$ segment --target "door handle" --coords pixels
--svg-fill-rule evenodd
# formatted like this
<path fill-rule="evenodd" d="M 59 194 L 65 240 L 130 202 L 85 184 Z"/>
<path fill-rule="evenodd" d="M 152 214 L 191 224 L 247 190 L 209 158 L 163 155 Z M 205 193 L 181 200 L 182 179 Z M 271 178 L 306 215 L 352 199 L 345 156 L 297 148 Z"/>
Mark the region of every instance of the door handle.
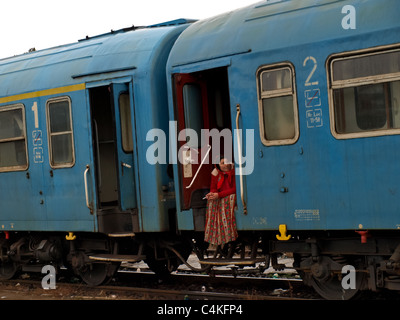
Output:
<path fill-rule="evenodd" d="M 132 166 L 126 163 L 122 162 L 121 161 L 121 166 L 124 167 L 128 168 L 132 168 Z"/>
<path fill-rule="evenodd" d="M 121 161 L 121 174 L 123 177 L 124 173 L 124 167 L 128 168 L 128 169 L 132 168 L 132 166 L 128 164 Z"/>

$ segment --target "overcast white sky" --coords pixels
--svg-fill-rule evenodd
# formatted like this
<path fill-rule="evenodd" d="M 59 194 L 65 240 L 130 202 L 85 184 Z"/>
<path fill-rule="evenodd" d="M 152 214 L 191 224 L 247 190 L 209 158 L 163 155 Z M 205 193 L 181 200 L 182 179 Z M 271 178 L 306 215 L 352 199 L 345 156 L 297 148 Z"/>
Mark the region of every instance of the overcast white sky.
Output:
<path fill-rule="evenodd" d="M 0 59 L 23 53 L 34 47 L 38 50 L 74 42 L 83 38 L 87 35 L 92 36 L 131 26 L 149 25 L 180 18 L 200 19 L 209 17 L 258 2 L 258 0 L 131 0 L 70 0 L 66 1 L 48 0 L 6 0 L 1 2 L 0 25 Z"/>

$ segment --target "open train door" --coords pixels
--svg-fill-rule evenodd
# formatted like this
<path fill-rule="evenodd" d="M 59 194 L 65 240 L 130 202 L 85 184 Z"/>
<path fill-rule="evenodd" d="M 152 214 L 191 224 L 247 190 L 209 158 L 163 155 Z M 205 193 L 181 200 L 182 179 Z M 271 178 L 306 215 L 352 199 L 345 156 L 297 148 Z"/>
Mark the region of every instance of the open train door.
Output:
<path fill-rule="evenodd" d="M 89 89 L 91 108 L 93 138 L 96 179 L 97 201 L 97 212 L 99 231 L 110 234 L 130 234 L 139 229 L 135 180 L 134 154 L 133 117 L 133 98 L 131 82 L 118 82 L 104 85 L 94 86 Z"/>
<path fill-rule="evenodd" d="M 192 74 L 177 74 L 174 76 L 176 97 L 176 106 L 178 125 L 178 162 L 180 182 L 181 204 L 181 209 L 186 210 L 201 206 L 205 206 L 206 200 L 202 199 L 208 193 L 210 184 L 212 167 L 211 154 L 211 148 L 207 131 L 201 129 L 209 129 L 210 125 L 209 122 L 207 90 L 207 83 L 202 79 Z"/>
<path fill-rule="evenodd" d="M 122 210 L 133 209 L 137 207 L 136 200 L 135 179 L 134 174 L 133 151 L 132 113 L 133 107 L 133 95 L 129 83 L 114 83 L 112 86 L 112 91 L 115 110 L 115 119 L 117 142 L 117 148 L 119 191 L 120 205 Z"/>

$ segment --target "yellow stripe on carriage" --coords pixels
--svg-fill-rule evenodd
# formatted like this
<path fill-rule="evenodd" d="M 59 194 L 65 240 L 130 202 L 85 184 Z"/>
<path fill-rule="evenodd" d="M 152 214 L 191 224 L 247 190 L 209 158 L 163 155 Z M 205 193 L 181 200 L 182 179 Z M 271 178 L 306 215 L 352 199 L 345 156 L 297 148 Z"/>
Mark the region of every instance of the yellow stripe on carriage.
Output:
<path fill-rule="evenodd" d="M 83 84 L 79 84 L 61 87 L 43 90 L 41 91 L 32 92 L 16 95 L 0 98 L 0 103 L 7 103 L 22 100 L 39 97 L 52 95 L 77 91 L 86 89 L 86 87 L 85 83 L 81 83 Z"/>

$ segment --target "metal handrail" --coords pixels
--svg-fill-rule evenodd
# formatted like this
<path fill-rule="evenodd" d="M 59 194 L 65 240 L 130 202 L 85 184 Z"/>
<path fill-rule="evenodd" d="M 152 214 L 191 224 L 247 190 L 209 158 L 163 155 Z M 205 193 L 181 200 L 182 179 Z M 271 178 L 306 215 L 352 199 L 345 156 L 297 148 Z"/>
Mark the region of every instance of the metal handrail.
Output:
<path fill-rule="evenodd" d="M 84 180 L 85 190 L 86 204 L 88 208 L 92 211 L 92 207 L 91 209 L 89 202 L 88 185 L 87 180 L 87 175 L 89 171 L 90 167 L 89 165 L 86 165 L 86 170 L 84 172 Z"/>
<path fill-rule="evenodd" d="M 199 172 L 207 157 L 211 149 L 211 147 L 212 146 L 208 145 L 208 149 L 207 152 L 200 165 L 196 172 L 196 173 L 191 182 L 189 186 L 186 187 L 186 189 L 189 189 L 191 187 L 195 180 Z"/>
<path fill-rule="evenodd" d="M 242 164 L 242 155 L 241 140 L 239 136 L 239 117 L 241 112 L 240 109 L 240 104 L 237 104 L 236 108 L 237 108 L 236 124 L 237 134 L 238 153 L 239 159 L 239 166 L 240 184 L 240 188 L 241 202 L 242 200 L 244 214 L 247 215 L 247 206 L 244 199 L 243 179 Z"/>

